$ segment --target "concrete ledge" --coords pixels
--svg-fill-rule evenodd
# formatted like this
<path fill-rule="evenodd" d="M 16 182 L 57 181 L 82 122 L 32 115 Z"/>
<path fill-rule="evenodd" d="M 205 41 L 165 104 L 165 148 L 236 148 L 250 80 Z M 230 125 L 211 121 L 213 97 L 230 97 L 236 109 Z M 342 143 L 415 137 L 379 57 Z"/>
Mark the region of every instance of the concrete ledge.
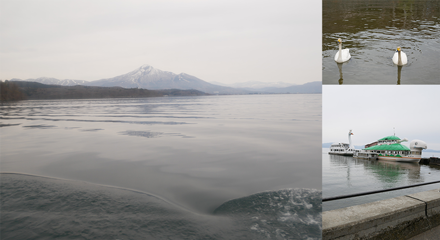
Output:
<path fill-rule="evenodd" d="M 436 226 L 440 225 L 440 194 L 439 189 L 399 197 L 351 207 L 323 212 L 322 218 L 323 224 L 323 239 L 336 239 L 340 240 L 351 239 L 406 239 L 424 232 Z"/>

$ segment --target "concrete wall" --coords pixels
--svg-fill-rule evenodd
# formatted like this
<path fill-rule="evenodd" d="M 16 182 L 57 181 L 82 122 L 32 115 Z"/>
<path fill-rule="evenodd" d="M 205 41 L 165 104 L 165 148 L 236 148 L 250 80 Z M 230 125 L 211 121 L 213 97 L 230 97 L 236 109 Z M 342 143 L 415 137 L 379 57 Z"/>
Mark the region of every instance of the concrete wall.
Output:
<path fill-rule="evenodd" d="M 322 218 L 323 224 L 323 239 L 336 239 L 340 240 L 357 239 L 407 239 L 440 225 L 440 189 L 428 191 L 379 201 L 346 208 L 323 212 Z"/>

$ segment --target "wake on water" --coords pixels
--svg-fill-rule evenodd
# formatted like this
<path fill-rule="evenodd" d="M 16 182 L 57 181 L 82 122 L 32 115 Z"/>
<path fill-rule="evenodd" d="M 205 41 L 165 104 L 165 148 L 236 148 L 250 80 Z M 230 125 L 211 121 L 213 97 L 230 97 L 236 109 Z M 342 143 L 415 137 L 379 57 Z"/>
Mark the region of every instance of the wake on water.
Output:
<path fill-rule="evenodd" d="M 256 231 L 264 235 L 268 238 L 275 237 L 275 239 L 317 239 L 321 237 L 322 203 L 322 192 L 314 189 L 282 189 L 284 190 L 262 192 L 245 197 L 228 201 L 217 208 L 213 213 L 217 215 L 222 214 L 243 220 L 242 221 L 252 225 L 251 230 Z"/>
<path fill-rule="evenodd" d="M 90 239 L 321 239 L 321 191 L 310 189 L 287 189 L 263 192 L 225 202 L 210 215 L 203 215 L 191 212 L 150 194 L 118 188 L 108 187 L 82 182 L 18 174 L 1 173 L 1 206 L 0 239 L 56 239 L 75 239 L 79 238 Z"/>

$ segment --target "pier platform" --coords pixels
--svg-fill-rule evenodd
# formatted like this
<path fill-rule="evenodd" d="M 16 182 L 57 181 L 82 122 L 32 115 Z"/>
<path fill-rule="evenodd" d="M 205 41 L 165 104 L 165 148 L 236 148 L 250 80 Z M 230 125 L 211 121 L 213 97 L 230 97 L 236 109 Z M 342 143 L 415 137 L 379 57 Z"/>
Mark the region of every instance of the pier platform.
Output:
<path fill-rule="evenodd" d="M 422 158 L 419 163 L 422 164 L 431 165 L 435 165 L 440 166 L 440 158 L 436 157 L 431 157 L 429 158 Z"/>

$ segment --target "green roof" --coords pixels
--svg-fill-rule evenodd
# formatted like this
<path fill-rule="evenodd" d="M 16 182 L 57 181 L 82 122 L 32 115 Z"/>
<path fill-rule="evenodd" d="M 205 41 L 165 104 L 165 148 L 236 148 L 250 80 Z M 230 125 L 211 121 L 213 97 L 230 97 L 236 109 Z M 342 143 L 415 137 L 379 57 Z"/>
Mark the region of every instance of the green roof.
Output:
<path fill-rule="evenodd" d="M 383 140 L 381 141 L 386 140 L 399 140 L 401 139 L 395 136 L 388 136 L 386 137 L 385 137 L 381 139 L 378 140 L 380 141 Z"/>
<path fill-rule="evenodd" d="M 393 144 L 387 145 L 388 144 L 377 145 L 367 148 L 363 149 L 366 150 L 378 150 L 395 151 L 410 151 L 410 149 L 402 144 L 396 143 L 397 144 Z"/>

